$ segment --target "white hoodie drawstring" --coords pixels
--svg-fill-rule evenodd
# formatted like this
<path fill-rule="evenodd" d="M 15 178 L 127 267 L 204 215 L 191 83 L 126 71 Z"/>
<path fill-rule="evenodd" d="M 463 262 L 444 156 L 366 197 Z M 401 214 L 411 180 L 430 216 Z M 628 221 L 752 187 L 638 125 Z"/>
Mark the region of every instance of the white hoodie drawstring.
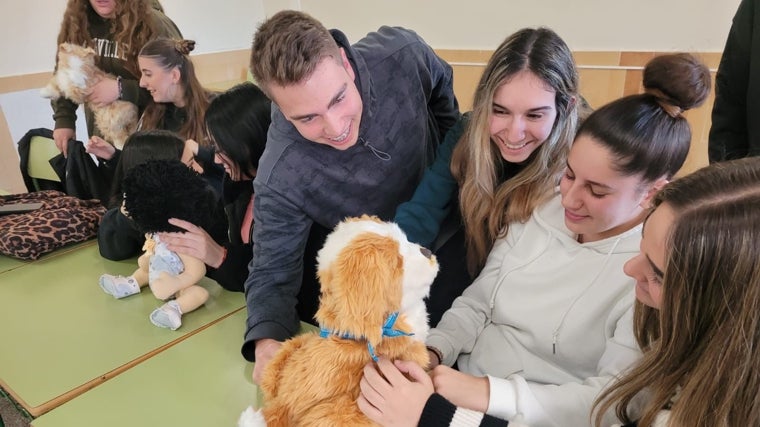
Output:
<path fill-rule="evenodd" d="M 605 260 L 594 279 L 590 281 L 586 288 L 580 293 L 576 297 L 566 310 L 557 326 L 554 330 L 552 336 L 552 350 L 553 354 L 556 354 L 557 343 L 560 331 L 564 324 L 566 317 L 575 305 L 588 291 L 595 283 L 601 274 L 603 270 L 622 238 L 620 236 L 614 243 L 606 255 Z"/>

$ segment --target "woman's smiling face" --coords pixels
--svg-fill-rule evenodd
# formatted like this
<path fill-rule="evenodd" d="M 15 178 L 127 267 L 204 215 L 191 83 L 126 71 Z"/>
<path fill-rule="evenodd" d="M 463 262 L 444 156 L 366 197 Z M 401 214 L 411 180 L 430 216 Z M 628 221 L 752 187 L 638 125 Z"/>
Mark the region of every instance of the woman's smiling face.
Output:
<path fill-rule="evenodd" d="M 490 131 L 491 141 L 496 145 L 504 160 L 513 163 L 523 163 L 546 140 L 552 131 L 557 114 L 556 109 L 556 92 L 552 89 L 542 80 L 530 71 L 523 71 L 518 73 L 501 85 L 494 94 L 490 120 Z"/>

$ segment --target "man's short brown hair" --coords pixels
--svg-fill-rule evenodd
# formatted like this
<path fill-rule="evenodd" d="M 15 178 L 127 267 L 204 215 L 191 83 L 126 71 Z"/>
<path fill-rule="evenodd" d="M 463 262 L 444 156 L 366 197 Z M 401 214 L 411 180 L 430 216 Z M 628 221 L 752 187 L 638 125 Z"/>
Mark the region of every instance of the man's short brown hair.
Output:
<path fill-rule="evenodd" d="M 322 59 L 329 56 L 340 62 L 339 48 L 329 31 L 317 20 L 303 12 L 286 10 L 279 12 L 261 24 L 254 35 L 251 54 L 250 69 L 255 80 L 265 91 L 270 84 L 285 86 L 299 83 L 310 76 Z"/>

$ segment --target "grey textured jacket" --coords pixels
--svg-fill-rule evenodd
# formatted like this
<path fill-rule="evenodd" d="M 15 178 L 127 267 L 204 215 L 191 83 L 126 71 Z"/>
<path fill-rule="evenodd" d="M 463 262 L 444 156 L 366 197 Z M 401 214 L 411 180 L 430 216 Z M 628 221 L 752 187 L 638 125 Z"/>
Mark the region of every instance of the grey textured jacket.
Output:
<path fill-rule="evenodd" d="M 284 340 L 294 335 L 299 330 L 299 321 L 295 306 L 301 285 L 304 249 L 311 225 L 315 222 L 329 229 L 348 216 L 372 214 L 386 220 L 393 219 L 397 205 L 411 197 L 427 164 L 431 161 L 438 143 L 459 117 L 458 104 L 453 93 L 451 68 L 414 32 L 402 28 L 383 27 L 350 46 L 343 32 L 331 30 L 336 42 L 344 48 L 356 76 L 355 82 L 364 103 L 358 141 L 353 147 L 343 151 L 304 139 L 273 103 L 266 149 L 260 161 L 254 184 L 254 243 L 254 254 L 245 286 L 248 312 L 247 327 L 242 352 L 246 360 L 254 360 L 254 340 L 265 338 Z"/>

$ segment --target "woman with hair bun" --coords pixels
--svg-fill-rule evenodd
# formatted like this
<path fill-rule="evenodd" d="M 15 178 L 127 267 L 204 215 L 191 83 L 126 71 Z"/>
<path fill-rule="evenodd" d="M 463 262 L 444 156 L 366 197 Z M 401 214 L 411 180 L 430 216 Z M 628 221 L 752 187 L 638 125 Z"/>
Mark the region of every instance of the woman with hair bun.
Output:
<path fill-rule="evenodd" d="M 147 106 L 140 121 L 140 128 L 145 129 L 158 128 L 175 131 L 186 139 L 191 139 L 205 146 L 209 145 L 204 136 L 203 118 L 210 101 L 210 92 L 204 89 L 196 76 L 193 63 L 189 56 L 195 47 L 195 40 L 156 39 L 148 43 L 141 49 L 138 59 L 142 76 L 140 80 L 140 86 L 148 90 L 154 102 Z"/>
<path fill-rule="evenodd" d="M 194 158 L 193 167 L 206 178 L 221 196 L 224 170 L 214 163 L 214 153 L 205 137 L 203 118 L 210 101 L 211 93 L 203 88 L 197 77 L 189 53 L 195 48 L 195 42 L 191 40 L 180 40 L 165 38 L 158 38 L 147 43 L 143 46 L 137 58 L 142 76 L 139 81 L 140 87 L 147 89 L 153 100 L 147 105 L 139 121 L 138 130 L 162 129 L 175 132 L 186 141 L 186 155 Z M 120 154 L 113 146 L 100 138 L 93 138 L 87 151 L 114 164 Z"/>
<path fill-rule="evenodd" d="M 507 234 L 497 240 L 480 274 L 456 301 L 426 338 L 433 368 L 429 378 L 405 365 L 382 364 L 366 368 L 359 405 L 370 418 L 383 425 L 391 425 L 397 413 L 417 414 L 421 425 L 448 425 L 456 411 L 475 411 L 507 420 L 520 416 L 530 427 L 590 425 L 591 404 L 604 387 L 635 363 L 642 356 L 633 334 L 634 281 L 623 273 L 623 264 L 639 252 L 642 224 L 649 211 L 651 198 L 679 171 L 690 148 L 691 129 L 682 112 L 702 104 L 710 90 L 709 69 L 697 59 L 689 54 L 671 54 L 653 58 L 644 69 L 644 94 L 628 96 L 612 102 L 591 114 L 578 129 L 557 194 L 536 209 L 528 221 L 511 223 Z M 609 425 L 616 421 L 611 410 L 600 414 L 601 425 Z M 394 371 L 400 368 L 414 376 L 412 381 Z M 434 392 L 446 399 L 429 398 Z M 458 371 L 449 367 L 456 363 Z"/>

